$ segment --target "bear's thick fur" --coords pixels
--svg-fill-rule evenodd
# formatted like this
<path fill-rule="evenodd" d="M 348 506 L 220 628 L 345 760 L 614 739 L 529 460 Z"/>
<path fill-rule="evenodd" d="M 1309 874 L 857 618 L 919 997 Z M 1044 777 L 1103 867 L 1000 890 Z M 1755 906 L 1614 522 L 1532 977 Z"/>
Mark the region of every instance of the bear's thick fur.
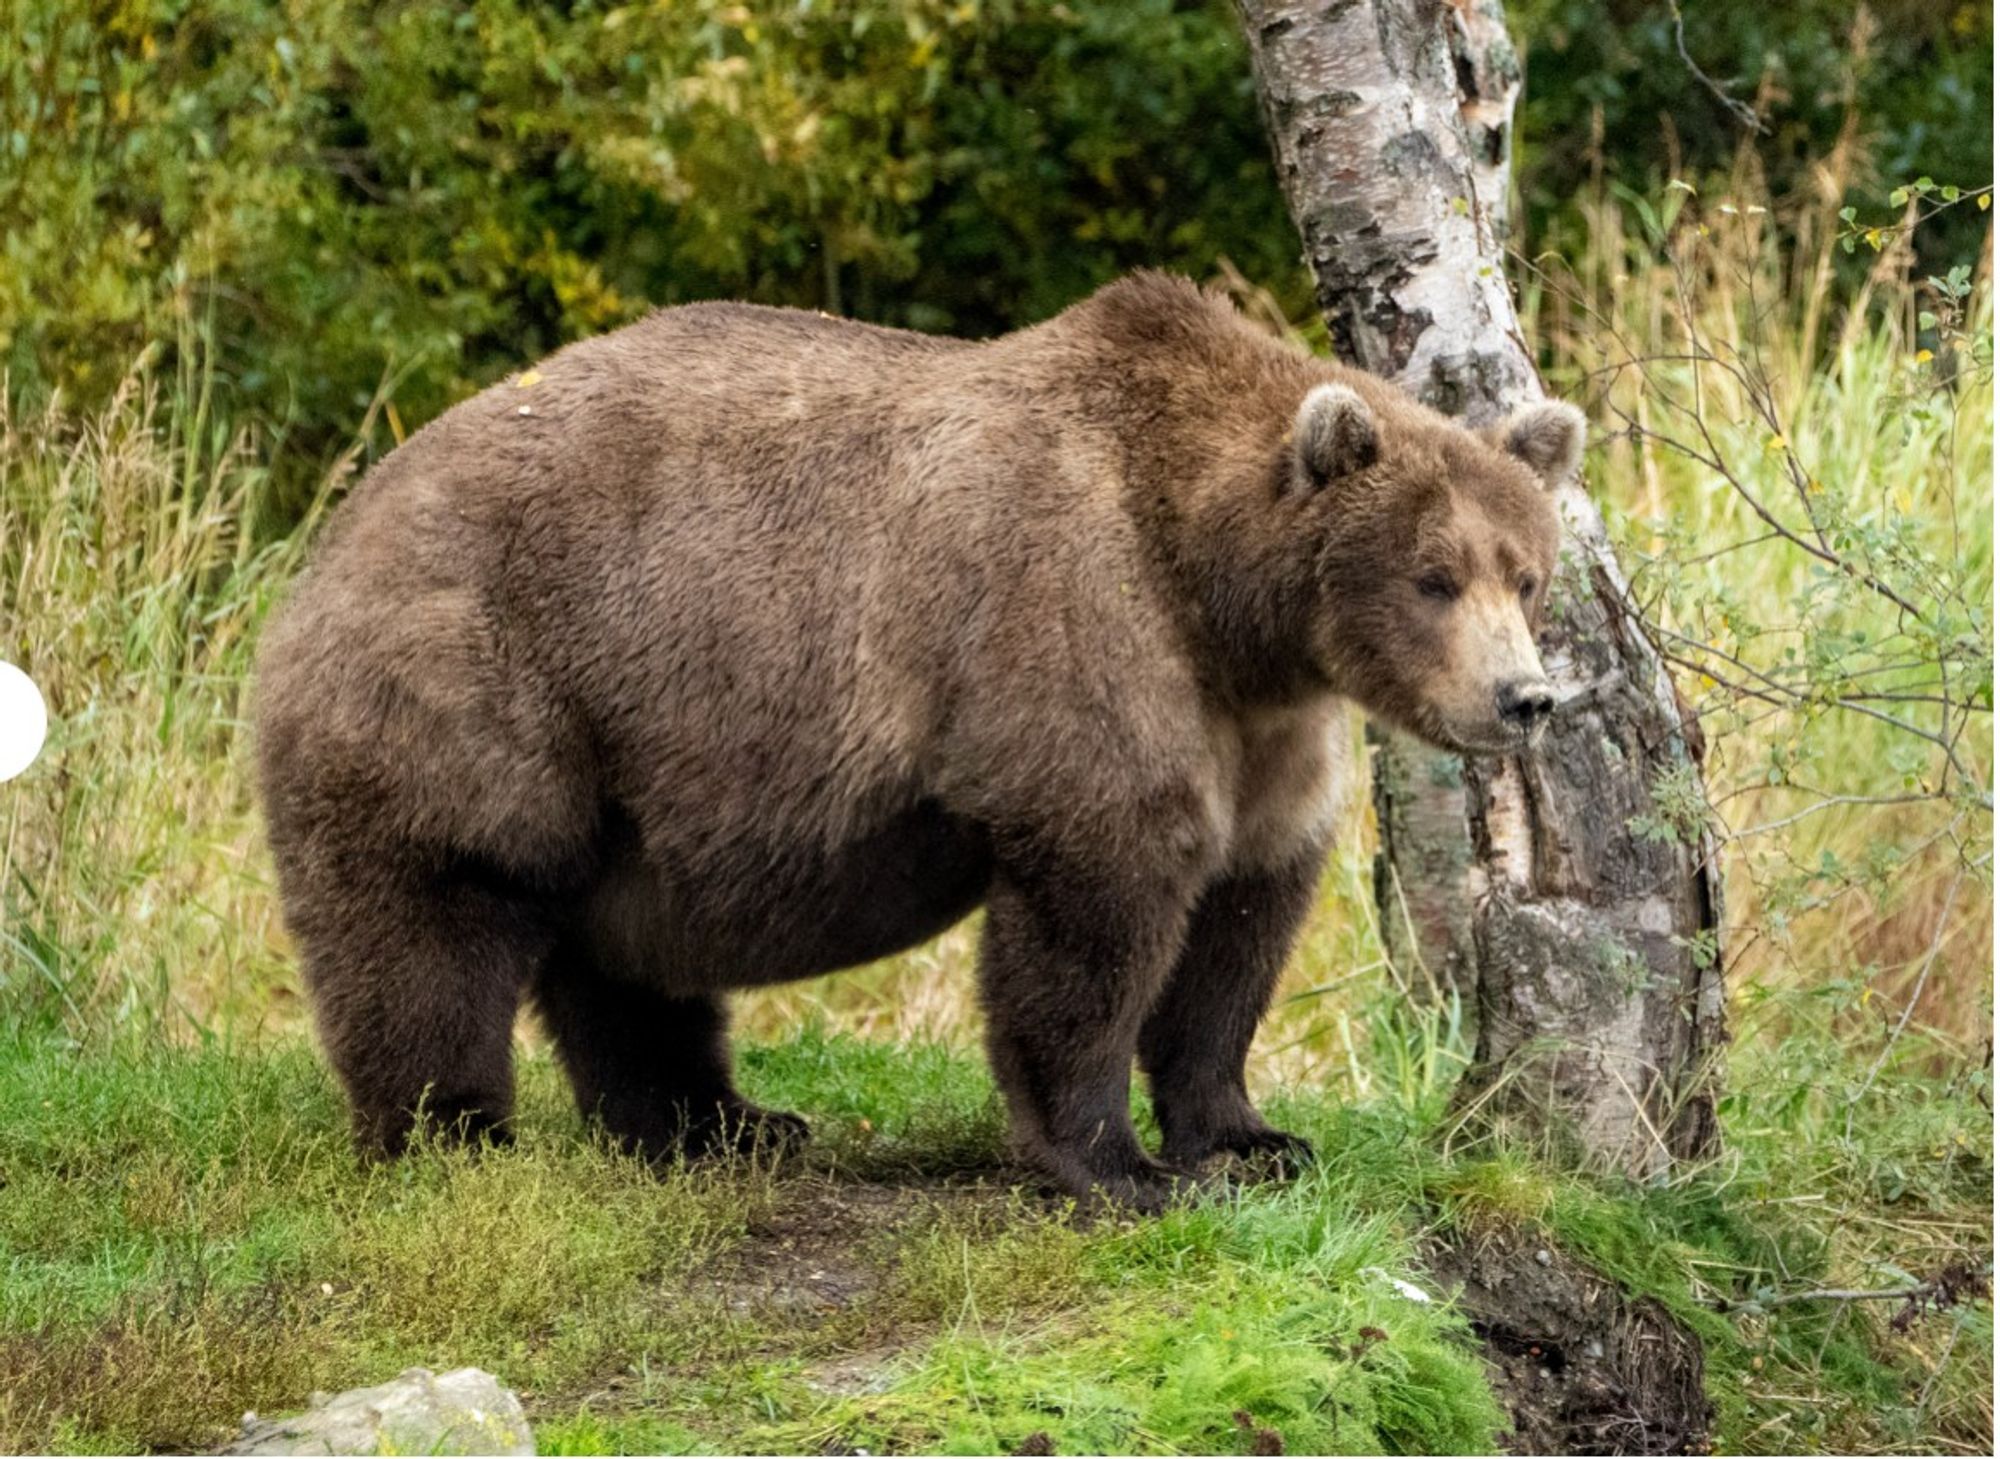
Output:
<path fill-rule="evenodd" d="M 821 974 L 910 947 L 985 905 L 981 984 L 992 1064 L 1022 1149 L 1065 1189 L 1157 1207 L 1181 1173 L 1222 1152 L 1304 1153 L 1260 1118 L 1245 1092 L 1245 1055 L 1315 886 L 1340 793 L 1348 702 L 1460 749 L 1520 746 L 1550 705 L 1529 629 L 1554 564 L 1559 529 L 1546 484 L 1575 466 L 1582 420 L 1569 406 L 1540 406 L 1482 438 L 1375 380 L 1288 348 L 1184 280 L 1140 274 L 1018 334 L 974 344 L 736 303 L 678 307 L 572 348 L 452 409 L 384 460 L 349 498 L 263 649 L 259 708 L 263 791 L 287 916 L 325 1043 L 368 1149 L 398 1151 L 419 1116 L 460 1132 L 504 1135 L 511 1108 L 511 1029 L 523 995 L 534 998 L 584 1107 L 629 1146 L 658 1153 L 804 1128 L 735 1092 L 725 1038 L 725 990 Z M 1165 1143 L 1157 1161 L 1142 1150 L 1127 1116 L 1133 1058 L 1146 1071 Z"/>

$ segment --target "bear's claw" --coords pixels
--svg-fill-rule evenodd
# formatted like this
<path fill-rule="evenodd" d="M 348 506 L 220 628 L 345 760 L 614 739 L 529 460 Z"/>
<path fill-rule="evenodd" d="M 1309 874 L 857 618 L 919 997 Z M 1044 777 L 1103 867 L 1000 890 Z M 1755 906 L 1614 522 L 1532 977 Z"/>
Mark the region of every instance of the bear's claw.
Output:
<path fill-rule="evenodd" d="M 770 1110 L 744 1101 L 723 1107 L 714 1121 L 693 1132 L 689 1144 L 690 1153 L 708 1155 L 783 1155 L 810 1143 L 811 1126 L 801 1116 L 785 1111 Z"/>
<path fill-rule="evenodd" d="M 1255 1179 L 1291 1179 L 1301 1174 L 1316 1158 L 1313 1146 L 1303 1138 L 1280 1130 L 1264 1127 L 1213 1137 L 1197 1148 L 1165 1150 L 1162 1157 L 1174 1164 L 1198 1170 L 1217 1157 L 1227 1157 L 1238 1170 L 1231 1173 Z"/>
<path fill-rule="evenodd" d="M 1199 1179 L 1190 1173 L 1162 1164 L 1148 1162 L 1145 1166 L 1127 1173 L 1093 1180 L 1085 1204 L 1109 1209 L 1116 1214 L 1156 1216 L 1194 1196 L 1200 1188 Z"/>

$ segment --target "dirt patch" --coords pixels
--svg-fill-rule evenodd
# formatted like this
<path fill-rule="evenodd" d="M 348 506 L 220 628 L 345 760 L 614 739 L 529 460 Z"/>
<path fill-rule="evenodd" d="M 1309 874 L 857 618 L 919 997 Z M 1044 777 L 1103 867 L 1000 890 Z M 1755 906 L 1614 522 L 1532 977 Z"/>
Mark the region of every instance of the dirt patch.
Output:
<path fill-rule="evenodd" d="M 1008 1189 L 979 1179 L 917 1180 L 888 1184 L 856 1181 L 835 1176 L 806 1176 L 785 1182 L 781 1204 L 747 1230 L 745 1239 L 709 1274 L 731 1312 L 797 1319 L 841 1312 L 864 1305 L 882 1289 L 887 1273 L 868 1257 L 882 1238 L 954 1206 L 1005 1203 Z"/>
<path fill-rule="evenodd" d="M 1654 1300 L 1634 1299 L 1533 1232 L 1494 1228 L 1438 1242 L 1427 1255 L 1432 1270 L 1483 1340 L 1497 1391 L 1514 1419 L 1515 1432 L 1503 1442 L 1513 1452 L 1536 1454 L 1679 1454 L 1708 1452 L 1712 1409 L 1705 1395 L 1700 1343 Z"/>
<path fill-rule="evenodd" d="M 895 1383 L 895 1364 L 909 1349 L 906 1343 L 889 1343 L 813 1364 L 801 1376 L 808 1387 L 833 1397 L 864 1397 L 886 1392 Z"/>
<path fill-rule="evenodd" d="M 886 1391 L 894 1381 L 898 1361 L 931 1334 L 927 1324 L 912 1321 L 897 1298 L 893 1251 L 902 1232 L 922 1229 L 949 1213 L 982 1207 L 1002 1212 L 1010 1207 L 1016 1172 L 990 1170 L 938 1176 L 910 1175 L 890 1180 L 859 1180 L 843 1173 L 805 1173 L 782 1183 L 780 1199 L 705 1276 L 728 1311 L 769 1326 L 766 1342 L 807 1358 L 798 1375 L 807 1387 L 830 1397 L 862 1397 Z"/>
<path fill-rule="evenodd" d="M 881 1274 L 856 1258 L 856 1234 L 893 1225 L 896 1212 L 894 1201 L 872 1199 L 868 1192 L 815 1183 L 807 1189 L 789 1188 L 781 1205 L 765 1219 L 752 1225 L 729 1259 L 712 1270 L 711 1277 L 731 1312 L 790 1318 L 844 1310 L 866 1300 L 878 1288 Z"/>

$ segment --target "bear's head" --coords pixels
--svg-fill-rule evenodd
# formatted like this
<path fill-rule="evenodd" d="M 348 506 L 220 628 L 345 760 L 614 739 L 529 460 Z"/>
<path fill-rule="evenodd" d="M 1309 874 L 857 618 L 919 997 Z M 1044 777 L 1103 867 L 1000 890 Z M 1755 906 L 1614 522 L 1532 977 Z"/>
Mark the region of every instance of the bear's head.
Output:
<path fill-rule="evenodd" d="M 1281 489 L 1310 524 L 1316 605 L 1310 651 L 1328 682 L 1372 713 L 1446 749 L 1508 753 L 1532 743 L 1555 704 L 1534 639 L 1556 562 L 1560 531 L 1554 488 L 1577 468 L 1586 429 L 1575 407 L 1555 401 L 1529 405 L 1487 432 L 1475 432 L 1403 398 L 1372 388 L 1376 407 L 1345 383 L 1314 385 L 1299 405 L 1280 468 Z"/>

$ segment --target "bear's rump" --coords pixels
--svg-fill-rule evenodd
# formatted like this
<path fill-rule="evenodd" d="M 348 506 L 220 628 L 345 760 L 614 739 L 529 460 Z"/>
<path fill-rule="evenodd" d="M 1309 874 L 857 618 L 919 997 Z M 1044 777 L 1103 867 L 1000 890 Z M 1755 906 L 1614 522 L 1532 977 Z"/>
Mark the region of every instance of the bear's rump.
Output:
<path fill-rule="evenodd" d="M 577 902 L 575 934 L 602 972 L 676 992 L 709 991 L 797 980 L 865 963 L 922 943 L 965 917 L 983 901 L 993 871 L 987 834 L 927 800 L 909 806 L 840 845 L 780 844 L 750 839 L 704 848 L 698 857 L 647 850 L 627 824 L 611 831 L 600 875 L 591 891 Z"/>

